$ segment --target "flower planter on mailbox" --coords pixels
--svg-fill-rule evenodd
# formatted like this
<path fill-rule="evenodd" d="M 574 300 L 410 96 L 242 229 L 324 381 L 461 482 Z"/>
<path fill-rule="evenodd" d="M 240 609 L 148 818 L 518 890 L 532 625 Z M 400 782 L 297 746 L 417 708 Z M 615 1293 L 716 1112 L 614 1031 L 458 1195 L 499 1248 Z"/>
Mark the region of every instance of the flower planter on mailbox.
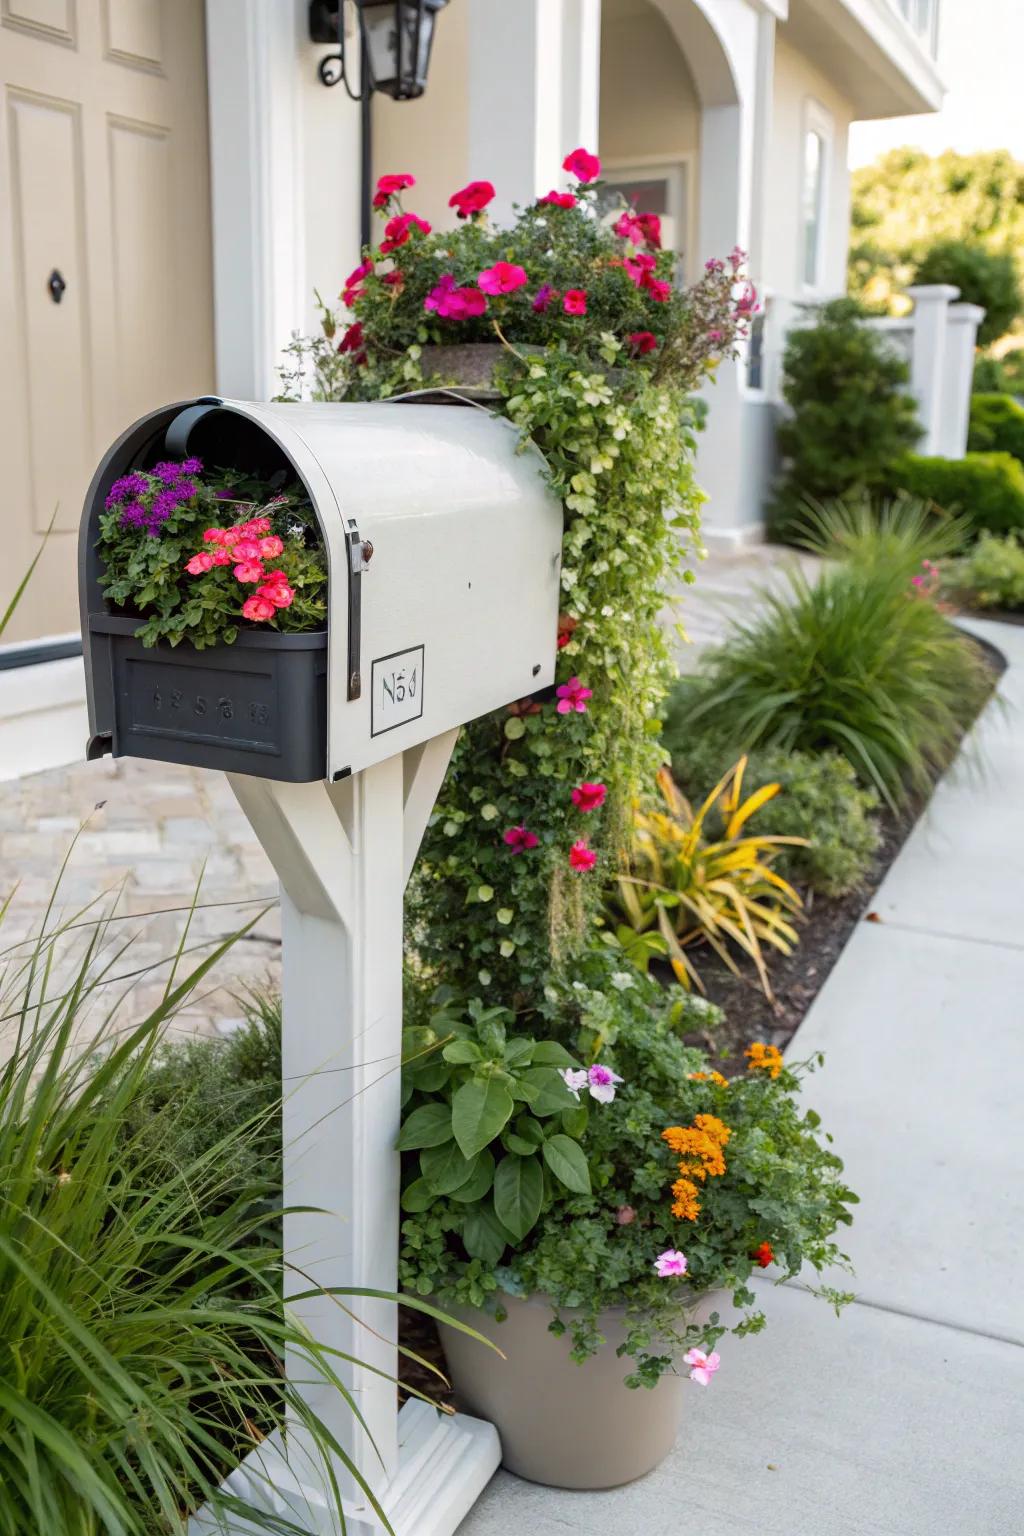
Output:
<path fill-rule="evenodd" d="M 81 532 L 81 605 L 90 719 L 89 755 L 133 755 L 289 782 L 336 780 L 554 681 L 561 512 L 543 483 L 536 453 L 519 454 L 515 431 L 506 421 L 460 405 L 340 404 L 253 404 L 208 398 L 156 411 L 130 428 L 106 455 L 89 489 Z M 235 643 L 197 650 L 185 644 L 145 647 L 134 635 L 142 620 L 112 610 L 102 595 L 97 521 L 115 479 L 171 454 L 196 454 L 209 465 L 267 477 L 281 470 L 303 483 L 319 522 L 329 567 L 327 632 L 291 633 L 241 625 Z"/>

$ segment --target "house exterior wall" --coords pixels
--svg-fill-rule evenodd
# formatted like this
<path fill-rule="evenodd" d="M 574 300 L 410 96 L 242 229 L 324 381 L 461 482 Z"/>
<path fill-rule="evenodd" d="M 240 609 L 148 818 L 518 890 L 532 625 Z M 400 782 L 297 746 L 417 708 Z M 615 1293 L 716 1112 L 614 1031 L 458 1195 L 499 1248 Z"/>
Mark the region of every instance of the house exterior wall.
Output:
<path fill-rule="evenodd" d="M 642 162 L 698 153 L 700 145 L 701 104 L 687 60 L 663 15 L 649 6 L 642 13 L 627 13 L 607 8 L 602 18 L 599 147 L 604 162 L 611 165 L 630 160 Z"/>

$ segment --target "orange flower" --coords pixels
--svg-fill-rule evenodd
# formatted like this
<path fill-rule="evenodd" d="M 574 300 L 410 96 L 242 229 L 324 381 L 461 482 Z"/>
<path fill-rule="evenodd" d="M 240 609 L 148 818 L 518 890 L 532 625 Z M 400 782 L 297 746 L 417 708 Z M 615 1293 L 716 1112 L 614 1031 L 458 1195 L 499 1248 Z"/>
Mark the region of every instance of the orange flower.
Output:
<path fill-rule="evenodd" d="M 672 1193 L 675 1198 L 672 1208 L 672 1213 L 677 1219 L 695 1221 L 701 1208 L 698 1197 L 698 1188 L 689 1178 L 681 1177 L 672 1185 Z"/>
<path fill-rule="evenodd" d="M 713 1070 L 709 1073 L 701 1072 L 688 1074 L 688 1080 L 702 1082 L 707 1080 L 720 1087 L 728 1087 L 728 1079 L 716 1070 Z"/>
<path fill-rule="evenodd" d="M 752 1071 L 759 1070 L 766 1070 L 772 1079 L 778 1078 L 782 1069 L 783 1062 L 781 1054 L 776 1047 L 760 1042 L 754 1042 L 744 1053 L 748 1059 L 748 1070 Z"/>
<path fill-rule="evenodd" d="M 662 1133 L 662 1137 L 679 1159 L 679 1178 L 672 1187 L 674 1198 L 673 1213 L 678 1219 L 695 1220 L 701 1208 L 698 1199 L 698 1183 L 705 1183 L 708 1178 L 722 1176 L 727 1171 L 722 1149 L 729 1139 L 732 1131 L 713 1115 L 698 1115 L 690 1127 L 668 1127 Z"/>

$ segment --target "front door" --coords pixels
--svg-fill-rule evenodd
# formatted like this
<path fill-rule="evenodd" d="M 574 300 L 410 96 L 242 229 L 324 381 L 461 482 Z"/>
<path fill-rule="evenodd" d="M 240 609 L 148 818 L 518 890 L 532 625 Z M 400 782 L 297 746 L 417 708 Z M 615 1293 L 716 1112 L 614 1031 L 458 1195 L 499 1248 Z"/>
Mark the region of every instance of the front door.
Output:
<path fill-rule="evenodd" d="M 110 440 L 146 410 L 174 399 L 210 392 L 214 383 L 209 177 L 203 0 L 0 0 L 0 552 L 0 612 L 37 549 L 56 507 L 54 531 L 6 640 L 39 638 L 78 630 L 75 531 L 91 472 Z"/>

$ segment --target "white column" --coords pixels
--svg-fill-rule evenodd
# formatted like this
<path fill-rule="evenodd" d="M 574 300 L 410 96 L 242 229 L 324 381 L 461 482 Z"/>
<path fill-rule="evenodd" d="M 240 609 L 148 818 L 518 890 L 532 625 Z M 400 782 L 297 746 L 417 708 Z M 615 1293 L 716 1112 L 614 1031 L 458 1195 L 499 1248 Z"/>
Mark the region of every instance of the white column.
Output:
<path fill-rule="evenodd" d="M 468 137 L 470 178 L 489 178 L 498 190 L 492 210 L 498 223 L 511 220 L 513 202 L 525 203 L 568 180 L 560 167 L 567 152 L 580 145 L 596 152 L 598 133 L 600 0 L 467 0 L 468 7 Z"/>
<path fill-rule="evenodd" d="M 966 452 L 977 332 L 986 312 L 983 307 L 967 303 L 954 303 L 948 307 L 943 391 L 940 421 L 940 441 L 938 451 L 947 458 L 962 458 Z"/>
<path fill-rule="evenodd" d="M 947 312 L 950 305 L 959 295 L 959 288 L 946 284 L 910 286 L 906 292 L 914 300 L 911 387 L 918 404 L 920 419 L 925 431 L 915 450 L 927 456 L 941 453 L 941 419 L 946 357 Z"/>

